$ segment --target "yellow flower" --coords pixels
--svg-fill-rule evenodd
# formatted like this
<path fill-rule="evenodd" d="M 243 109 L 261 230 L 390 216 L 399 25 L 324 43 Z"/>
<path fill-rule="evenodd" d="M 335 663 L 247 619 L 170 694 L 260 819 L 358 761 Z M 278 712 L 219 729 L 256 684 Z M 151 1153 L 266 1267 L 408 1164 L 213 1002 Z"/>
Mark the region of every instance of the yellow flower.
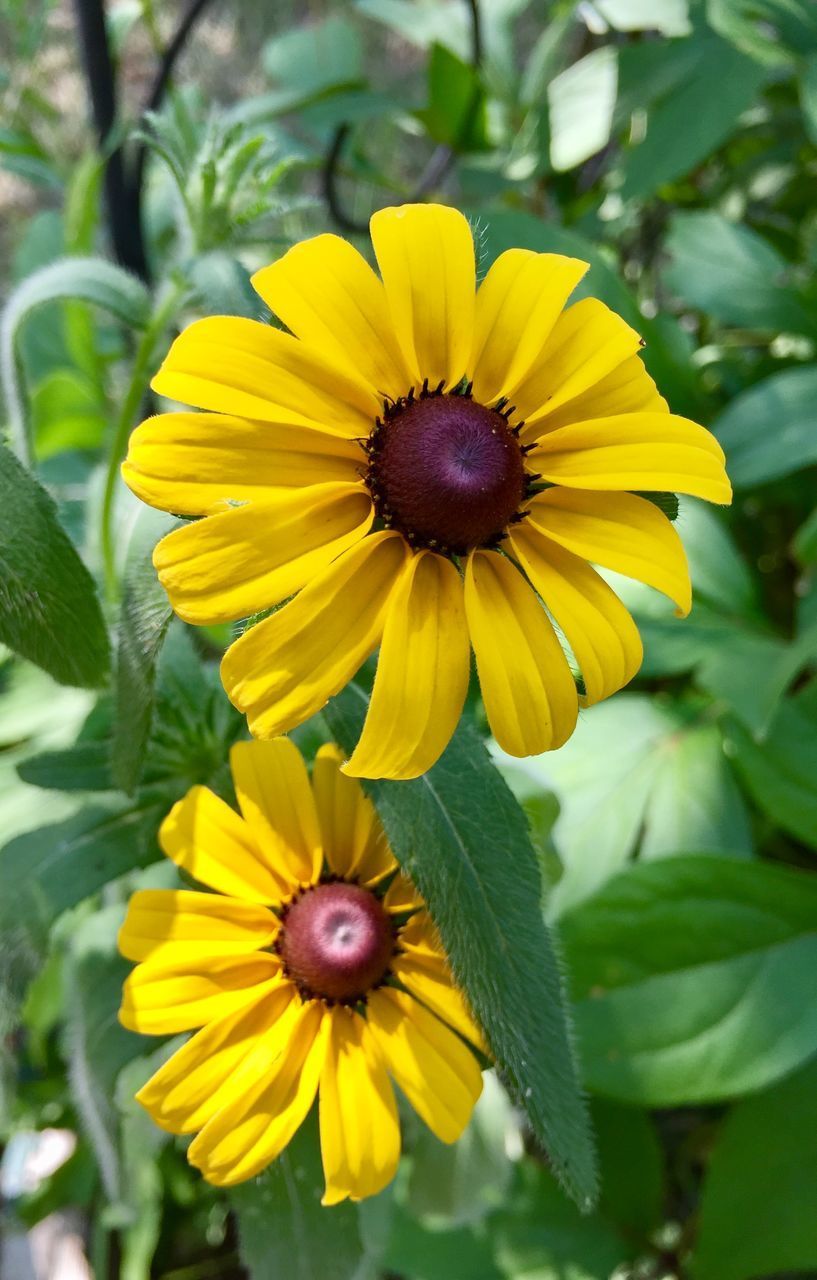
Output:
<path fill-rule="evenodd" d="M 170 534 L 156 548 L 155 565 L 177 613 L 192 624 L 236 620 L 295 598 L 245 633 L 226 653 L 221 671 L 226 691 L 260 739 L 285 732 L 320 709 L 380 645 L 373 695 L 360 741 L 345 769 L 354 776 L 408 778 L 428 770 L 442 752 L 460 718 L 469 678 L 469 639 L 492 732 L 505 751 L 521 757 L 558 747 L 573 733 L 578 707 L 577 687 L 550 618 L 555 619 L 582 673 L 587 704 L 603 699 L 631 680 L 643 659 L 639 634 L 627 610 L 589 561 L 645 582 L 672 597 L 681 615 L 690 610 L 690 582 L 682 544 L 665 514 L 636 491 L 674 491 L 725 504 L 732 499 L 721 448 L 705 428 L 671 413 L 640 361 L 640 336 L 597 299 L 564 306 L 588 265 L 568 257 L 512 249 L 500 255 L 476 292 L 473 243 L 467 221 L 452 208 L 425 204 L 382 210 L 370 222 L 381 280 L 347 241 L 325 234 L 298 245 L 253 278 L 256 289 L 292 333 L 244 318 L 214 317 L 191 324 L 174 343 L 153 385 L 157 392 L 207 412 L 161 414 L 135 430 L 123 476 L 147 503 L 182 514 L 207 517 Z"/>
<path fill-rule="evenodd" d="M 399 1159 L 400 1137 L 391 1076 L 427 1125 L 445 1143 L 460 1137 L 482 1088 L 480 1065 L 465 1040 L 488 1052 L 454 982 L 435 930 L 415 888 L 398 870 L 374 809 L 357 782 L 340 773 L 341 752 L 332 745 L 319 749 L 310 780 L 298 750 L 289 739 L 235 744 L 230 759 L 241 816 L 208 789 L 196 786 L 173 809 L 159 830 L 162 849 L 183 870 L 215 892 L 143 890 L 133 895 L 119 938 L 120 951 L 138 964 L 125 985 L 120 1019 L 128 1029 L 157 1036 L 199 1029 L 136 1094 L 158 1125 L 176 1134 L 196 1133 L 187 1157 L 212 1184 L 233 1185 L 256 1175 L 278 1156 L 303 1121 L 318 1091 L 321 1145 L 326 1182 L 325 1205 L 375 1194 L 392 1179 Z"/>

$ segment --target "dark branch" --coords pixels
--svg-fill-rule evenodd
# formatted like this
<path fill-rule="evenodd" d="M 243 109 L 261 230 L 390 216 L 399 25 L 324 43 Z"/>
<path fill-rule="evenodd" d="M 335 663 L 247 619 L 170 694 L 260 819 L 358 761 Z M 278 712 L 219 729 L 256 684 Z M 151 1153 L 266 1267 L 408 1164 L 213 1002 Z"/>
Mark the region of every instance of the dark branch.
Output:
<path fill-rule="evenodd" d="M 116 82 L 106 27 L 103 0 L 75 0 L 80 44 L 94 124 L 102 154 L 110 148 L 117 115 Z M 115 256 L 120 263 L 146 280 L 148 273 L 139 210 L 131 196 L 125 170 L 123 154 L 120 145 L 110 151 L 105 164 L 104 182 L 110 232 Z"/>
<path fill-rule="evenodd" d="M 355 234 L 366 233 L 367 224 L 359 222 L 346 213 L 339 196 L 337 181 L 340 161 L 343 149 L 351 133 L 351 125 L 342 122 L 335 130 L 322 167 L 322 186 L 325 202 L 334 221 L 342 230 Z M 399 203 L 412 203 L 420 201 L 440 184 L 456 163 L 457 151 L 447 144 L 435 148 L 413 191 Z M 470 16 L 471 64 L 476 72 L 481 65 L 483 53 L 481 19 L 478 0 L 466 0 Z M 479 100 L 479 87 L 475 87 L 474 97 L 461 127 L 461 135 L 466 136 L 472 125 Z"/>

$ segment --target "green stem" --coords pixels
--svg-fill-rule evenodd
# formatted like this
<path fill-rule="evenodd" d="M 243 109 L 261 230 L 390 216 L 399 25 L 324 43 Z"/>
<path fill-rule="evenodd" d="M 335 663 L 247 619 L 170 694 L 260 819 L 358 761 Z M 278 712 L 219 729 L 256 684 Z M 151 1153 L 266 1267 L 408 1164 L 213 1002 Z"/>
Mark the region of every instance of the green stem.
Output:
<path fill-rule="evenodd" d="M 125 455 L 129 436 L 150 382 L 156 345 L 176 312 L 187 290 L 184 284 L 176 281 L 159 301 L 137 347 L 130 381 L 116 423 L 109 456 L 101 506 L 100 537 L 107 600 L 113 605 L 118 602 L 119 588 L 113 532 L 113 513 L 120 465 Z"/>

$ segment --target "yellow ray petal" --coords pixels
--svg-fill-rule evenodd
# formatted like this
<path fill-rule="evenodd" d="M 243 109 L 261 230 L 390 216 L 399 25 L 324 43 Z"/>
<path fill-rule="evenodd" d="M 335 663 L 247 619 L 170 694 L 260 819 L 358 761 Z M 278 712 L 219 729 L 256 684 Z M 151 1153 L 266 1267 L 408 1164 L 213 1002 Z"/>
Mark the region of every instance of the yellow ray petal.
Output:
<path fill-rule="evenodd" d="M 127 458 L 122 467 L 123 480 L 142 501 L 160 509 L 187 515 L 203 515 L 227 509 L 230 503 L 253 501 L 269 497 L 272 491 L 335 481 L 356 481 L 365 460 L 359 444 L 318 429 L 271 422 L 252 422 L 226 414 L 181 412 L 157 415 L 146 420 L 131 433 Z"/>
<path fill-rule="evenodd" d="M 529 465 L 546 479 L 567 487 L 600 490 L 647 490 L 685 493 L 721 504 L 731 503 L 731 488 L 725 471 L 723 450 L 709 431 L 689 420 L 665 413 L 633 413 L 592 420 L 563 427 L 543 435 L 537 446 L 528 456 Z"/>
<path fill-rule="evenodd" d="M 375 518 L 371 497 L 362 485 L 330 483 L 269 495 L 262 501 L 223 512 L 174 530 L 157 544 L 152 559 L 176 613 L 188 623 L 207 625 L 242 618 L 274 606 L 304 586 L 340 554 L 365 536 Z"/>
<path fill-rule="evenodd" d="M 371 218 L 370 229 L 396 335 L 415 386 L 427 379 L 432 387 L 442 382 L 447 386 L 456 385 L 464 375 L 472 346 L 475 293 L 475 264 L 471 230 L 464 216 L 453 208 L 432 204 L 399 206 L 380 210 Z"/>
<path fill-rule="evenodd" d="M 463 600 L 462 578 L 450 561 L 425 550 L 407 560 L 401 580 L 393 594 L 386 617 L 372 696 L 360 740 L 343 772 L 356 777 L 402 779 L 416 778 L 432 766 L 445 749 L 459 721 L 468 688 L 470 652 Z"/>
<path fill-rule="evenodd" d="M 584 299 L 569 307 L 557 321 L 536 365 L 513 391 L 518 414 L 526 423 L 519 439 L 534 440 L 539 432 L 536 428 L 549 413 L 591 388 L 639 350 L 641 346 L 640 336 L 625 321 L 596 299 Z"/>
<path fill-rule="evenodd" d="M 535 528 L 520 526 L 510 534 L 511 549 L 567 638 L 583 676 L 586 691 L 585 704 L 591 705 L 609 696 L 630 681 L 639 669 L 643 658 L 643 650 L 639 632 L 629 612 L 608 585 L 586 561 L 548 540 Z"/>
<path fill-rule="evenodd" d="M 368 435 L 382 406 L 373 390 L 333 365 L 330 357 L 278 329 L 243 317 L 210 317 L 193 322 L 177 337 L 152 384 L 155 393 L 194 407 L 269 422 L 314 427 L 348 439 Z"/>
<path fill-rule="evenodd" d="M 579 702 L 570 669 L 546 613 L 517 569 L 504 557 L 494 552 L 477 551 L 470 554 L 465 576 L 465 604 L 486 713 L 496 740 L 509 754 L 517 756 L 535 755 L 562 745 L 574 730 Z"/>
<path fill-rule="evenodd" d="M 330 1013 L 331 1028 L 326 1058 L 321 1076 L 319 1109 L 321 1148 L 326 1185 L 322 1204 L 333 1205 L 347 1198 L 358 1200 L 378 1193 L 393 1179 L 398 1164 L 400 1151 L 400 1129 L 392 1086 L 367 1024 L 357 1012 L 337 1006 Z"/>
<path fill-rule="evenodd" d="M 294 888 L 317 881 L 322 866 L 322 846 L 318 818 L 306 766 L 295 744 L 286 738 L 277 738 L 266 742 L 255 741 L 235 743 L 230 752 L 230 763 L 237 797 L 243 816 L 254 832 L 265 857 L 279 878 L 289 883 Z"/>
<path fill-rule="evenodd" d="M 367 1020 L 390 1072 L 418 1114 L 440 1140 L 449 1143 L 456 1141 L 466 1126 L 482 1088 L 481 1071 L 473 1054 L 453 1032 L 409 995 L 390 988 L 384 988 L 370 993 L 367 1003 Z"/>
<path fill-rule="evenodd" d="M 393 961 L 391 967 L 393 973 L 412 995 L 421 1001 L 435 1014 L 488 1056 L 489 1051 L 481 1031 L 474 1019 L 461 992 L 456 988 L 448 963 L 444 959 L 429 955 L 405 954 Z"/>
<path fill-rule="evenodd" d="M 173 1034 L 199 1027 L 229 1014 L 266 994 L 283 981 L 281 963 L 278 957 L 268 952 L 257 952 L 249 955 L 209 957 L 195 961 L 165 962 L 156 958 L 138 965 L 124 983 L 122 1005 L 119 1012 L 120 1021 L 128 1029 L 150 1035 Z"/>
<path fill-rule="evenodd" d="M 336 235 L 324 234 L 297 244 L 276 262 L 253 275 L 252 283 L 262 298 L 292 332 L 315 348 L 329 352 L 336 363 L 371 385 L 380 399 L 405 395 L 413 381 L 394 334 L 383 286 L 359 252 L 351 244 Z"/>
<path fill-rule="evenodd" d="M 158 840 L 166 855 L 195 879 L 221 893 L 250 902 L 266 904 L 279 902 L 289 888 L 288 883 L 270 868 L 251 828 L 234 810 L 207 788 L 195 785 L 173 808 L 162 823 Z"/>
<path fill-rule="evenodd" d="M 147 1082 L 136 1095 L 136 1099 L 147 1109 L 156 1124 L 175 1134 L 191 1133 L 203 1127 L 212 1116 L 235 1095 L 234 1076 L 260 1039 L 283 1017 L 295 997 L 294 987 L 288 983 L 281 983 L 259 999 L 209 1024 L 190 1038 Z"/>
<path fill-rule="evenodd" d="M 219 1186 L 235 1185 L 257 1175 L 279 1155 L 304 1120 L 314 1100 L 325 1058 L 329 1027 L 329 1013 L 316 1001 L 299 1007 L 293 1000 L 294 1016 L 290 1019 L 282 1018 L 267 1036 L 261 1038 L 234 1077 L 234 1095 L 205 1126 L 188 1149 L 189 1162 L 199 1168 L 207 1180 Z"/>
<path fill-rule="evenodd" d="M 688 565 L 682 541 L 669 519 L 650 501 L 628 493 L 605 493 L 556 487 L 537 495 L 530 504 L 528 523 L 552 540 L 585 559 L 645 583 L 664 593 L 675 602 L 680 616 L 685 616 L 691 608 L 691 586 Z"/>
<path fill-rule="evenodd" d="M 496 259 L 477 292 L 474 344 L 469 368 L 475 399 L 487 404 L 502 396 L 509 396 L 542 357 L 542 349 L 568 298 L 588 269 L 587 263 L 557 254 L 542 254 L 523 249 L 509 249 Z"/>
<path fill-rule="evenodd" d="M 339 558 L 280 610 L 245 633 L 225 654 L 221 668 L 222 681 L 233 704 L 248 716 L 251 732 L 264 739 L 280 734 L 314 714 L 347 683 L 379 642 L 390 592 L 399 576 L 407 548 L 400 534 L 386 532 L 370 535 Z"/>
<path fill-rule="evenodd" d="M 263 906 L 216 894 L 208 894 L 183 890 L 141 890 L 133 894 L 128 905 L 127 915 L 118 935 L 119 950 L 126 958 L 136 961 L 159 958 L 164 962 L 196 961 L 211 956 L 249 953 L 271 945 L 277 934 L 279 926 L 276 917 Z"/>
<path fill-rule="evenodd" d="M 562 426 L 596 418 L 636 412 L 670 412 L 667 402 L 659 393 L 655 383 L 645 368 L 640 355 L 632 355 L 587 389 L 557 407 L 548 402 L 543 406 L 544 412 L 526 434 L 530 437 L 536 437 Z"/>
<path fill-rule="evenodd" d="M 359 783 L 340 772 L 344 757 L 340 748 L 333 744 L 326 744 L 318 750 L 313 768 L 312 780 L 326 858 L 332 873 L 347 879 L 356 879 L 367 885 L 373 885 L 394 869 L 396 864 L 372 801 L 364 793 Z"/>
<path fill-rule="evenodd" d="M 413 883 L 406 875 L 398 871 L 388 888 L 383 900 L 386 910 L 395 914 L 401 914 L 408 911 L 415 911 L 424 905 L 423 900 Z"/>

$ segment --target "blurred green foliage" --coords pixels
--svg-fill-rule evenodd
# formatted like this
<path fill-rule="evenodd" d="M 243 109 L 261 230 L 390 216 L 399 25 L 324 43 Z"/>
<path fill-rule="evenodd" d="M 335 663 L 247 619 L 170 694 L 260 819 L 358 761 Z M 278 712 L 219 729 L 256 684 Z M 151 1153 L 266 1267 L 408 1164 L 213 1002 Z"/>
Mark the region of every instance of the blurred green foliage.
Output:
<path fill-rule="evenodd" d="M 132 172 L 144 152 L 142 215 L 151 282 L 138 281 L 111 260 L 100 151 L 87 128 L 71 13 L 46 0 L 0 4 L 0 138 L 1 265 L 6 295 L 0 342 L 5 411 L 0 456 L 0 924 L 0 1137 L 11 1154 L 21 1134 L 61 1126 L 80 1138 L 69 1163 L 1 1211 L 10 1231 L 69 1205 L 85 1216 L 95 1276 L 164 1280 L 402 1277 L 406 1280 L 745 1280 L 817 1273 L 817 1179 L 813 1148 L 817 1046 L 817 285 L 817 10 L 811 0 L 481 0 L 384 0 L 214 7 L 199 23 L 162 101 L 146 114 L 141 104 L 181 11 L 135 0 L 108 7 L 122 102 L 117 134 Z M 683 623 L 649 590 L 615 579 L 645 637 L 645 665 L 633 689 L 583 714 L 576 736 L 557 754 L 521 763 L 492 752 L 529 817 L 490 831 L 467 870 L 507 912 L 487 911 L 464 889 L 445 920 L 474 1000 L 514 1052 L 521 1079 L 492 1077 L 463 1142 L 444 1149 L 406 1116 L 404 1161 L 394 1187 L 364 1205 L 321 1210 L 315 1133 L 306 1129 L 270 1174 L 224 1198 L 187 1168 L 182 1144 L 155 1130 L 131 1097 L 169 1050 L 119 1029 L 115 1015 L 123 972 L 114 937 L 131 889 L 178 883 L 155 843 L 160 818 L 194 781 L 230 795 L 225 752 L 245 728 L 222 694 L 216 668 L 227 630 L 192 633 L 170 617 L 149 553 L 168 523 L 139 508 L 117 479 L 129 431 L 149 404 L 147 383 L 173 332 L 193 316 L 223 312 L 263 317 L 248 275 L 301 236 L 338 228 L 367 252 L 365 222 L 374 207 L 415 198 L 438 198 L 465 208 L 476 230 L 482 269 L 511 245 L 580 255 L 592 264 L 582 290 L 603 299 L 645 335 L 645 360 L 673 409 L 712 426 L 725 448 L 737 499 L 728 513 L 683 500 L 677 522 L 691 561 L 696 606 Z M 557 1184 L 556 1167 L 580 1199 L 591 1197 L 593 1165 L 573 1091 L 553 953 L 534 971 L 496 970 L 502 1001 L 490 1009 L 490 948 L 537 911 L 534 848 L 545 888 L 543 912 L 559 936 L 600 1161 L 599 1206 L 584 1216 Z M 414 871 L 443 900 L 470 839 L 466 810 L 499 784 L 489 770 L 458 793 L 449 755 L 439 812 L 423 809 L 422 783 L 386 785 L 376 794 L 388 824 L 427 823 L 428 846 Z M 308 756 L 329 733 L 322 719 L 295 735 Z M 350 710 L 341 698 L 326 719 L 342 741 Z M 435 841 L 446 822 L 457 838 L 437 866 Z M 476 695 L 464 734 L 485 732 Z M 546 1073 L 565 1059 L 565 1079 Z"/>

